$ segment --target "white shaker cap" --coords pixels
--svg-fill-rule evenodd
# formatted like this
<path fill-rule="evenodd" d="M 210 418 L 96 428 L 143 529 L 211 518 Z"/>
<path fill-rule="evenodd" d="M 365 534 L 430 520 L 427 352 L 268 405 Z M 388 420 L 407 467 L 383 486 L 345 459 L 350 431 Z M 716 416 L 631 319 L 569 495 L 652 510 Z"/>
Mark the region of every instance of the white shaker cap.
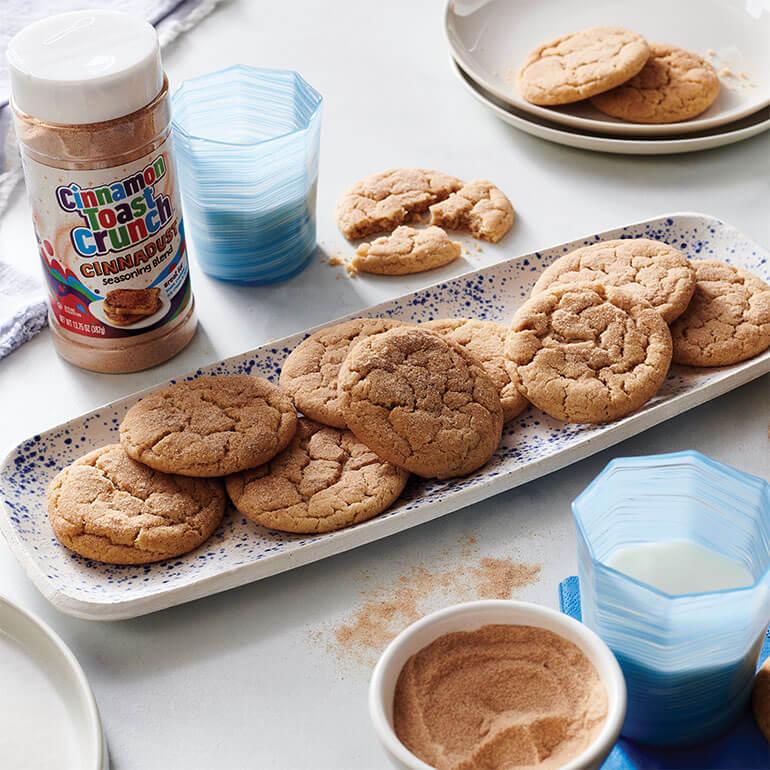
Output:
<path fill-rule="evenodd" d="M 13 37 L 7 48 L 12 102 L 16 110 L 46 122 L 66 124 L 84 124 L 110 120 L 130 114 L 150 103 L 159 93 L 164 82 L 157 35 L 153 27 L 142 18 L 114 11 L 86 10 L 55 15 L 28 25 Z"/>

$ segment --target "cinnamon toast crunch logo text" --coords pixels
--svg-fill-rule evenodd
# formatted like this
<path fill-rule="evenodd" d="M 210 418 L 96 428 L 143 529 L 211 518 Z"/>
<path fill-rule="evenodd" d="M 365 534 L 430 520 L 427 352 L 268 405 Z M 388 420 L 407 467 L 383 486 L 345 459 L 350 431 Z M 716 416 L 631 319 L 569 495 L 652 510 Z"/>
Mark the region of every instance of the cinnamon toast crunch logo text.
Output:
<path fill-rule="evenodd" d="M 58 206 L 66 212 L 78 214 L 83 222 L 71 230 L 70 237 L 73 246 L 77 253 L 85 258 L 102 256 L 112 252 L 122 252 L 139 244 L 156 234 L 174 215 L 172 204 L 168 195 L 156 193 L 154 185 L 167 174 L 165 157 L 161 154 L 145 167 L 120 180 L 98 187 L 83 189 L 74 183 L 56 188 L 55 195 Z"/>

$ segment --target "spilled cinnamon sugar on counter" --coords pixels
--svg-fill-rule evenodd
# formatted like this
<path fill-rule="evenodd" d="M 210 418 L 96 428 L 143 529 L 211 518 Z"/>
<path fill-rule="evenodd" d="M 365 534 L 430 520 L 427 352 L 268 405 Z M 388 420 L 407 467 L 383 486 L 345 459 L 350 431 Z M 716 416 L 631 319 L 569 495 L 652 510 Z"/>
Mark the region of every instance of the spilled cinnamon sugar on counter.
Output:
<path fill-rule="evenodd" d="M 587 748 L 600 731 L 607 717 L 607 693 L 594 666 L 576 645 L 546 629 L 526 626 L 488 625 L 474 631 L 451 633 L 440 637 L 409 659 L 399 675 L 393 703 L 394 729 L 400 741 L 413 753 L 436 770 L 470 770 L 474 768 L 536 768 L 540 770 L 556 770 Z"/>
<path fill-rule="evenodd" d="M 536 582 L 540 575 L 541 565 L 517 562 L 510 558 L 473 557 L 477 546 L 474 536 L 468 536 L 461 541 L 460 565 L 437 570 L 419 566 L 406 570 L 391 586 L 362 592 L 362 602 L 346 620 L 331 630 L 326 644 L 341 660 L 354 661 L 365 666 L 373 665 L 384 648 L 398 633 L 424 615 L 442 606 L 477 599 L 507 599 L 512 597 L 515 591 Z M 322 633 L 312 634 L 315 641 L 321 641 Z"/>

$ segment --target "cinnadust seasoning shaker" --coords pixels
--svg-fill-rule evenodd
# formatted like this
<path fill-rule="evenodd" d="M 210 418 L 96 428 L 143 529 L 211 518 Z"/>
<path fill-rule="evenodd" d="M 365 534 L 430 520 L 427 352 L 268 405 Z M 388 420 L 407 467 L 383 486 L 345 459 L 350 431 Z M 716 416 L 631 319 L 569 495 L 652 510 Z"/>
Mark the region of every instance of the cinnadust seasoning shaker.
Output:
<path fill-rule="evenodd" d="M 170 103 L 155 29 L 144 20 L 118 12 L 94 10 L 55 15 L 26 27 L 11 40 L 8 50 L 12 105 L 34 226 L 50 299 L 49 320 L 57 351 L 67 360 L 86 369 L 113 373 L 142 370 L 171 358 L 191 340 L 196 328 L 179 194 L 170 138 Z"/>

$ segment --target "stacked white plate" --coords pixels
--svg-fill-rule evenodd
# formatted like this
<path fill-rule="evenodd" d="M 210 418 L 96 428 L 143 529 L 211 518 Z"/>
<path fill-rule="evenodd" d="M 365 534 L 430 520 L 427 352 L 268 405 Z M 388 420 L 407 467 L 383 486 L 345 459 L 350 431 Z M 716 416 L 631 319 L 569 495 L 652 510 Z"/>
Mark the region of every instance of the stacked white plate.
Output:
<path fill-rule="evenodd" d="M 770 128 L 770 0 L 647 0 L 643 3 L 584 0 L 448 0 L 445 16 L 445 32 L 449 43 L 454 71 L 467 92 L 501 119 L 525 132 L 557 143 L 601 152 L 639 154 L 672 154 L 712 148 L 747 139 Z M 516 73 L 532 49 L 563 34 L 594 26 L 623 26 L 641 34 L 652 43 L 668 43 L 696 52 L 712 63 L 719 74 L 722 85 L 718 99 L 706 112 L 691 120 L 673 124 L 651 125 L 628 123 L 603 114 L 586 101 L 554 108 L 527 103 L 516 89 Z"/>

